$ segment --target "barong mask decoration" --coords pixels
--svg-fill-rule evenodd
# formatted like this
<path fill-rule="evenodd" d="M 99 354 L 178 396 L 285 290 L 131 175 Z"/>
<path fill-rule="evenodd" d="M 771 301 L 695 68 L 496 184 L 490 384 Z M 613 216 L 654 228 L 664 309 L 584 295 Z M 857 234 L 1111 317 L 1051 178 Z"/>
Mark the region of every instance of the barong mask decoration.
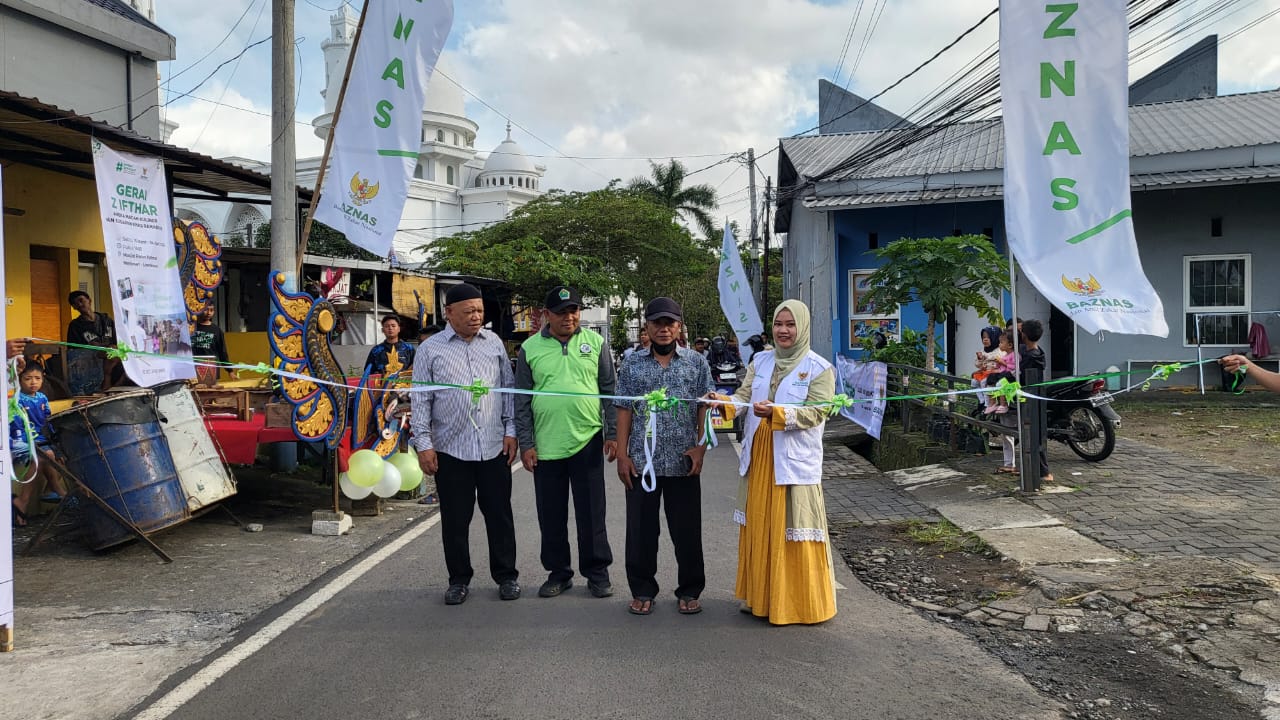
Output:
<path fill-rule="evenodd" d="M 348 392 L 344 375 L 329 346 L 328 335 L 337 322 L 337 312 L 328 300 L 316 300 L 306 293 L 292 293 L 284 289 L 284 273 L 275 270 L 271 276 L 272 313 L 270 319 L 269 338 L 273 364 L 282 372 L 277 375 L 283 397 L 293 405 L 291 422 L 295 435 L 302 441 L 324 441 L 328 449 L 336 449 L 348 424 Z"/>
<path fill-rule="evenodd" d="M 214 299 L 215 291 L 224 278 L 224 268 L 221 261 L 222 249 L 220 241 L 208 232 L 207 228 L 199 222 L 186 222 L 174 217 L 173 226 L 177 264 L 189 325 L 189 331 L 194 333 L 198 316 L 205 305 Z"/>

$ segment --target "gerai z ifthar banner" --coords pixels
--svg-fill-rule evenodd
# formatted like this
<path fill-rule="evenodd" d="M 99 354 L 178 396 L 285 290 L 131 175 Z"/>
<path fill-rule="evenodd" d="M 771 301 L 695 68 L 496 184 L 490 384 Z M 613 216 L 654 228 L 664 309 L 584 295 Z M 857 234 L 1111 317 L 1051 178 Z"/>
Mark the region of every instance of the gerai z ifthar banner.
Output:
<path fill-rule="evenodd" d="M 149 387 L 170 380 L 194 378 L 187 312 L 178 271 L 163 162 L 157 158 L 117 152 L 95 139 L 91 142 L 117 340 L 132 350 L 147 354 L 126 355 L 124 364 L 127 375 L 140 386 Z M 106 311 L 104 301 L 96 310 Z"/>

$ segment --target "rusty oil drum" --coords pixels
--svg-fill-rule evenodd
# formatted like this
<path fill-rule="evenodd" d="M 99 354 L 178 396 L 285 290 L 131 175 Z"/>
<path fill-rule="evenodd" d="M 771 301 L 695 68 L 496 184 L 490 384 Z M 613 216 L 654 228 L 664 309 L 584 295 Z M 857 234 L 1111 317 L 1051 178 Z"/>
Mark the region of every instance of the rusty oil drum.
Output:
<path fill-rule="evenodd" d="M 190 517 L 186 495 L 182 489 L 168 444 L 160 426 L 155 396 L 149 389 L 125 392 L 77 406 L 52 416 L 49 421 L 54 433 L 54 440 L 72 473 L 115 510 L 147 534 L 184 522 Z M 86 538 L 91 548 L 99 550 L 133 539 L 134 535 L 93 503 L 86 503 Z"/>

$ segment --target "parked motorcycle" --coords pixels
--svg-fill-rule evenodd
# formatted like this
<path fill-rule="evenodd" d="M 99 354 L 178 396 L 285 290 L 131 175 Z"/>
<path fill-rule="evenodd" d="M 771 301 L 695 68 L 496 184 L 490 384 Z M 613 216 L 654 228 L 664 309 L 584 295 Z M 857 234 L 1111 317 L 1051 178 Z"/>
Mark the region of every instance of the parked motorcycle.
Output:
<path fill-rule="evenodd" d="M 1105 391 L 1105 381 L 1100 379 L 1085 379 L 1080 381 L 1044 386 L 1043 396 L 1050 399 L 1046 404 L 1047 418 L 1047 431 L 1049 439 L 1067 444 L 1079 456 L 1086 461 L 1098 462 L 1106 458 L 1113 452 L 1116 441 L 1116 431 L 1122 420 L 1112 406 L 1113 397 Z"/>
<path fill-rule="evenodd" d="M 741 372 L 745 369 L 740 363 L 726 362 L 716 363 L 712 368 L 712 381 L 718 394 L 733 395 L 742 384 Z M 726 419 L 725 406 L 715 405 L 711 407 L 712 425 L 717 432 L 732 432 L 737 439 L 741 442 L 743 430 L 743 422 L 740 412 L 734 412 L 732 420 Z"/>

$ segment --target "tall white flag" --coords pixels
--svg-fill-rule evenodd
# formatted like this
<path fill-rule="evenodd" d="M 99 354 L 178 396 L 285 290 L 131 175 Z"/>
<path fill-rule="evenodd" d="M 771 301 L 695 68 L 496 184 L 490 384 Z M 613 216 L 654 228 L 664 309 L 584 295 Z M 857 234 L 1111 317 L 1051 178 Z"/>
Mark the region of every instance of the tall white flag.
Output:
<path fill-rule="evenodd" d="M 763 331 L 763 325 L 752 294 L 751 289 L 742 265 L 740 252 L 730 226 L 726 223 L 723 236 L 718 283 L 721 307 L 731 328 L 737 337 L 741 354 L 745 362 L 750 358 L 751 350 L 745 343 L 753 335 L 760 335 Z"/>
<path fill-rule="evenodd" d="M 1000 8 L 1000 68 L 1005 140 L 1004 203 L 1008 241 L 1026 276 L 1047 299 L 1085 330 L 1168 336 L 1162 302 L 1143 272 L 1134 234 L 1130 197 L 1128 131 L 1128 26 L 1125 0 L 1098 0 L 1089 3 L 1073 2 L 1052 3 L 1006 2 Z"/>
<path fill-rule="evenodd" d="M 405 203 L 408 184 L 418 162 L 422 141 L 422 115 L 426 99 L 426 87 L 454 20 L 452 0 L 371 0 L 367 6 L 348 82 L 335 129 L 327 171 L 314 218 L 341 232 L 354 244 L 384 258 L 389 256 Z"/>

